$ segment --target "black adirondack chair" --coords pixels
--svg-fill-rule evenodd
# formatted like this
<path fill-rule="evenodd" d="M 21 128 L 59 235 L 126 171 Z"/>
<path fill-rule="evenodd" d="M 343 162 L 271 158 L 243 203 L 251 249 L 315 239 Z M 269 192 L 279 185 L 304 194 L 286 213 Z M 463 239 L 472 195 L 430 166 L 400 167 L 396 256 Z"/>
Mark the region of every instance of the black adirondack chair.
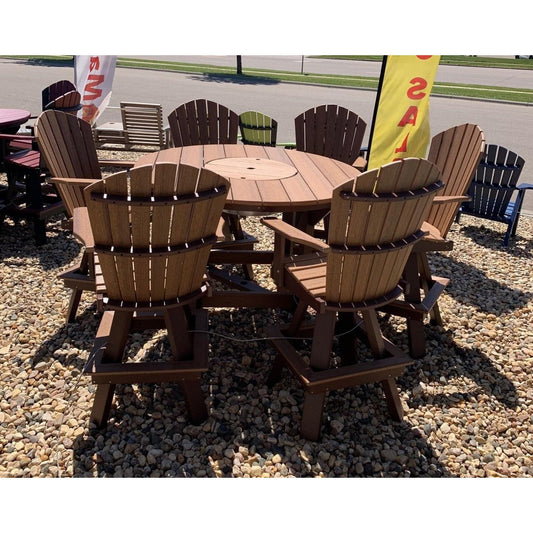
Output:
<path fill-rule="evenodd" d="M 484 155 L 479 163 L 473 180 L 467 193 L 471 200 L 461 206 L 456 218 L 457 223 L 462 213 L 507 224 L 507 229 L 503 241 L 503 246 L 508 246 L 509 239 L 515 235 L 520 214 L 526 190 L 533 189 L 533 184 L 524 183 L 516 185 L 525 163 L 523 158 L 505 147 L 493 144 L 486 146 Z"/>

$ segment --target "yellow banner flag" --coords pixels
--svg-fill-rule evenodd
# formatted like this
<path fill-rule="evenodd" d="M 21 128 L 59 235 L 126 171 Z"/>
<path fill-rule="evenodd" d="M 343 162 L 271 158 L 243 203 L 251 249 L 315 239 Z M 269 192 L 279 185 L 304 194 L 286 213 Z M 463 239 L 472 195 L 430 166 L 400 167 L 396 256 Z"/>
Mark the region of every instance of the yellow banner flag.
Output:
<path fill-rule="evenodd" d="M 407 157 L 425 157 L 429 139 L 429 97 L 441 56 L 420 55 L 418 56 L 387 56 L 379 94 L 370 143 L 368 169 L 375 168 L 387 163 Z"/>

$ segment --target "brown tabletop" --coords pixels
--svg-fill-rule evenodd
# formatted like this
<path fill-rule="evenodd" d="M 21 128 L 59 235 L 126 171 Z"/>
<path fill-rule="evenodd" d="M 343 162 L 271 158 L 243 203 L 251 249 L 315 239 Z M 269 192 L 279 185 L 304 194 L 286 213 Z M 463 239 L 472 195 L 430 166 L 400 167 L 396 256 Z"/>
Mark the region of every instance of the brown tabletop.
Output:
<path fill-rule="evenodd" d="M 290 212 L 317 211 L 329 208 L 333 188 L 346 181 L 359 175 L 360 171 L 349 165 L 323 156 L 277 147 L 269 147 L 235 144 L 224 145 L 200 145 L 167 149 L 145 155 L 136 162 L 136 166 L 158 162 L 173 162 L 211 169 L 229 179 L 231 188 L 225 205 L 226 209 L 241 212 Z"/>
<path fill-rule="evenodd" d="M 0 108 L 0 133 L 16 133 L 20 125 L 26 122 L 30 118 L 31 112 L 21 109 L 12 109 Z"/>

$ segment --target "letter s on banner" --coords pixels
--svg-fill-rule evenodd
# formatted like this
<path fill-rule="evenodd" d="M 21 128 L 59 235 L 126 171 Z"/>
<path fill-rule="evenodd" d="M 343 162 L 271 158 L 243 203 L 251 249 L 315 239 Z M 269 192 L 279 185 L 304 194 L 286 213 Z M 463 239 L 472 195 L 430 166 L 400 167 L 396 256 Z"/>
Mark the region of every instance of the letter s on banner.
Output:
<path fill-rule="evenodd" d="M 75 56 L 75 85 L 81 96 L 82 109 L 77 113 L 79 117 L 87 121 L 92 125 L 108 104 L 111 96 L 111 91 L 116 65 L 117 56 Z"/>

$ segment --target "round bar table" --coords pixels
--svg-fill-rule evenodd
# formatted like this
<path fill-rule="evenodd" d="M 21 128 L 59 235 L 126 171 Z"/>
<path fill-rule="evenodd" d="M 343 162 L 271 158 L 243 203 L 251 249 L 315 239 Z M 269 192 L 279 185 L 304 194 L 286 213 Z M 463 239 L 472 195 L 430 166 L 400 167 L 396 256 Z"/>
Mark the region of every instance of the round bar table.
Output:
<path fill-rule="evenodd" d="M 14 109 L 0 108 L 0 133 L 10 134 L 14 134 L 18 131 L 19 127 L 29 119 L 31 115 L 29 111 L 21 109 Z"/>
<path fill-rule="evenodd" d="M 348 180 L 357 177 L 361 172 L 354 167 L 333 159 L 318 155 L 279 147 L 269 147 L 235 144 L 200 145 L 172 148 L 144 155 L 136 162 L 136 166 L 158 162 L 170 162 L 208 168 L 229 179 L 231 186 L 225 206 L 227 210 L 235 211 L 242 215 L 262 213 L 307 213 L 318 212 L 329 209 L 333 189 Z"/>

